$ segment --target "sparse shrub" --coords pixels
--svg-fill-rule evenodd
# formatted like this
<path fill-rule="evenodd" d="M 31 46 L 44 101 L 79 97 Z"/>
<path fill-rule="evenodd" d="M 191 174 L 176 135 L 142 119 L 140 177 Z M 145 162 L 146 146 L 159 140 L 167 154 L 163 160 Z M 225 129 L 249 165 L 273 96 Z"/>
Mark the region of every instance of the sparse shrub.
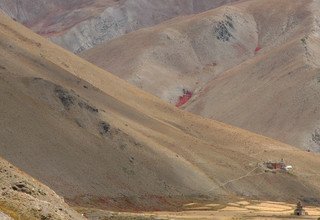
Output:
<path fill-rule="evenodd" d="M 312 134 L 312 141 L 319 145 L 320 145 L 320 132 L 318 130 L 314 130 L 316 131 Z"/>
<path fill-rule="evenodd" d="M 87 110 L 93 113 L 98 113 L 99 111 L 98 109 L 90 105 L 85 102 L 82 101 L 78 103 L 79 107 Z"/>
<path fill-rule="evenodd" d="M 107 134 L 110 130 L 110 124 L 107 123 L 103 121 L 99 123 L 99 130 L 101 135 L 103 135 Z"/>
<path fill-rule="evenodd" d="M 61 86 L 57 86 L 55 89 L 55 93 L 60 100 L 62 104 L 63 104 L 65 108 L 69 109 L 70 106 L 74 104 L 75 98 L 71 95 L 70 95 L 68 91 L 64 90 Z"/>

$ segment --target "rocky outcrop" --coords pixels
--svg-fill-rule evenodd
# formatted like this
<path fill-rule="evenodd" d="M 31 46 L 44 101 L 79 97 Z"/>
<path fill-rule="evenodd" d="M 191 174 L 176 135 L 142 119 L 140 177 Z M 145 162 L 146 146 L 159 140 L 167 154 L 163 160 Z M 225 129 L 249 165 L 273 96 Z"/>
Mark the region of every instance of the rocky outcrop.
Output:
<path fill-rule="evenodd" d="M 73 210 L 64 202 L 63 198 L 58 196 L 55 192 L 19 170 L 6 161 L 0 158 L 0 186 L 1 184 L 0 193 L 0 219 L 8 220 L 17 219 L 43 219 L 60 220 L 85 219 L 82 215 Z"/>

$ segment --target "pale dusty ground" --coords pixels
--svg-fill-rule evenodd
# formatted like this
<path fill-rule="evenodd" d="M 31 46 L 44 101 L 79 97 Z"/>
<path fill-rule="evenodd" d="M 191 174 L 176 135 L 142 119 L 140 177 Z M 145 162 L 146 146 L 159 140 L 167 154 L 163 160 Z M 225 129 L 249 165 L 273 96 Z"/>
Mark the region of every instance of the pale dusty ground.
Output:
<path fill-rule="evenodd" d="M 179 220 L 196 219 L 200 220 L 211 219 L 261 219 L 269 220 L 278 219 L 317 219 L 320 215 L 320 207 L 304 207 L 309 214 L 308 216 L 297 217 L 292 215 L 295 205 L 281 202 L 263 201 L 250 201 L 250 202 L 242 200 L 242 201 L 231 203 L 225 205 L 215 204 L 207 204 L 191 203 L 185 205 L 186 210 L 181 212 L 157 212 L 135 213 L 124 213 L 106 212 L 99 210 L 79 210 L 85 212 L 88 218 L 96 220 L 105 218 L 102 216 L 107 216 L 111 219 L 161 219 L 165 220 L 169 219 L 173 220 L 175 219 Z"/>

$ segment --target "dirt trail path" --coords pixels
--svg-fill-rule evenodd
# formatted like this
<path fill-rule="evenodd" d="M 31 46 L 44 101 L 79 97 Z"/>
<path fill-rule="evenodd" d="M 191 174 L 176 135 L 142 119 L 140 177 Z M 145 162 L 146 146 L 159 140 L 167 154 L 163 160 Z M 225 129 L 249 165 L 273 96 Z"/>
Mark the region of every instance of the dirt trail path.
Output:
<path fill-rule="evenodd" d="M 233 182 L 238 181 L 247 177 L 251 177 L 264 174 L 266 172 L 262 171 L 264 172 L 260 172 L 256 174 L 250 175 L 251 174 L 256 171 L 256 170 L 260 168 L 259 166 L 250 171 L 246 174 L 242 176 L 241 176 L 238 178 L 230 180 L 222 184 L 217 187 L 215 187 L 211 188 L 208 192 L 210 192 L 217 189 L 225 186 Z"/>

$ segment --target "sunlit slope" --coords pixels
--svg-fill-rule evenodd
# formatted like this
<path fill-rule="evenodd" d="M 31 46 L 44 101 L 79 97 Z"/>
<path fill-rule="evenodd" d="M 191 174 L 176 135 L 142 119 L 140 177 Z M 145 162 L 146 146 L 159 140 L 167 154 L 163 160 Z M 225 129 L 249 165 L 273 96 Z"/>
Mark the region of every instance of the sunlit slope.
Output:
<path fill-rule="evenodd" d="M 192 112 L 262 134 L 305 149 L 320 151 L 319 124 L 320 111 L 318 107 L 320 99 L 319 72 L 320 63 L 318 58 L 320 49 L 319 44 L 318 25 L 319 13 L 314 9 L 320 6 L 317 1 L 305 1 L 305 5 L 301 5 L 303 1 L 281 1 L 282 7 L 276 8 L 273 12 L 272 19 L 267 18 L 263 13 L 255 14 L 255 19 L 259 24 L 259 40 L 263 48 L 258 55 L 231 69 L 207 84 L 189 104 L 185 108 Z M 269 3 L 256 1 L 255 4 L 249 5 L 247 10 L 256 12 L 258 8 L 266 7 L 267 11 L 272 11 Z M 279 28 L 270 29 L 277 24 Z M 291 16 L 283 17 L 284 13 Z M 284 7 L 286 5 L 292 7 Z"/>
<path fill-rule="evenodd" d="M 318 106 L 320 96 L 319 83 L 319 67 L 307 60 L 310 52 L 313 56 L 318 53 L 319 47 L 319 39 L 312 37 L 307 38 L 301 37 L 283 46 L 278 49 L 262 55 L 226 72 L 224 76 L 211 81 L 185 109 L 199 114 L 209 118 L 213 118 L 262 134 L 287 142 L 299 147 L 316 151 L 319 151 L 319 140 L 318 136 L 319 132 L 318 120 L 320 113 Z"/>
<path fill-rule="evenodd" d="M 301 198 L 318 202 L 319 182 L 318 168 L 320 164 L 319 156 L 302 151 L 261 136 L 184 112 L 134 87 L 105 71 L 58 47 L 4 16 L 0 14 L 0 80 L 1 101 L 0 110 L 1 122 L 0 139 L 0 152 L 2 156 L 55 190 L 70 201 L 86 204 L 101 202 L 107 207 L 132 207 L 141 209 L 146 208 L 162 208 L 170 206 L 160 198 L 174 198 L 179 200 L 202 197 L 222 199 L 226 196 L 237 195 L 259 198 L 294 200 Z M 294 167 L 293 174 L 281 174 L 265 173 L 256 164 L 268 160 L 279 160 L 283 158 Z"/>

